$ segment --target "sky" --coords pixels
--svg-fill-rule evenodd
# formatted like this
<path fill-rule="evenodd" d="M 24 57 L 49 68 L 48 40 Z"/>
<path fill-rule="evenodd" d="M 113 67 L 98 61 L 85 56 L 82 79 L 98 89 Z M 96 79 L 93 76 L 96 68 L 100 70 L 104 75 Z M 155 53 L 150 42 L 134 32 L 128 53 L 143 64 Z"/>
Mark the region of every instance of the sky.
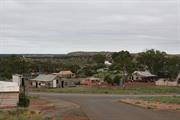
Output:
<path fill-rule="evenodd" d="M 141 52 L 152 48 L 174 54 L 180 54 L 180 0 L 0 0 L 0 53 L 7 54 L 35 53 L 36 54 L 59 54 L 77 51 L 116 51 L 127 50 L 133 53 Z"/>

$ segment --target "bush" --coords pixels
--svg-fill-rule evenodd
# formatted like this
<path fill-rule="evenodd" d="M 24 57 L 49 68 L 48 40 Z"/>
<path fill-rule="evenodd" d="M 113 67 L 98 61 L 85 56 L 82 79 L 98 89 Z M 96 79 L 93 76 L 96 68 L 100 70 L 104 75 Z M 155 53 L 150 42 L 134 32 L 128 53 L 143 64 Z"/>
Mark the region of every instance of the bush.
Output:
<path fill-rule="evenodd" d="M 20 93 L 19 97 L 19 101 L 18 106 L 23 107 L 28 107 L 30 102 L 29 97 L 22 93 Z"/>

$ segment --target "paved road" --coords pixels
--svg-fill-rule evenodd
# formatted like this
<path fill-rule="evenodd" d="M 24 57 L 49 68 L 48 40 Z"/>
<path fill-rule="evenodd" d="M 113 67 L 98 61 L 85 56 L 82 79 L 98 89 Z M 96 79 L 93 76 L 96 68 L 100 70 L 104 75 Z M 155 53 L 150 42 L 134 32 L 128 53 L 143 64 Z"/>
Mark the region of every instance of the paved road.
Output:
<path fill-rule="evenodd" d="M 81 107 L 81 108 L 87 115 L 90 119 L 91 120 L 180 120 L 180 114 L 179 112 L 169 111 L 165 111 L 153 110 L 145 109 L 122 103 L 118 103 L 117 100 L 123 98 L 131 97 L 131 96 L 111 95 L 92 95 L 72 94 L 67 94 L 47 93 L 32 93 L 33 95 L 37 95 L 41 97 L 43 97 L 50 100 L 51 99 L 56 100 L 58 103 L 58 99 L 61 100 L 63 100 L 77 104 Z"/>

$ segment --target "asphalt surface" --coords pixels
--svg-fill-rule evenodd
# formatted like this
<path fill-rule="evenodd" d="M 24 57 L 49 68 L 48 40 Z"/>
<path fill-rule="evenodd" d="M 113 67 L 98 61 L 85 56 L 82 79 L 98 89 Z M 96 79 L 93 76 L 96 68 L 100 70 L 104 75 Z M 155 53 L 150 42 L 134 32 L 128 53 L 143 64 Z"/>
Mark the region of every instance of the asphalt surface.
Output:
<path fill-rule="evenodd" d="M 62 100 L 76 104 L 80 106 L 83 112 L 88 116 L 90 120 L 180 120 L 180 114 L 179 112 L 171 111 L 164 111 L 148 109 L 143 108 L 130 105 L 118 102 L 117 101 L 122 98 L 133 97 L 137 97 L 135 96 L 113 95 L 92 95 L 72 94 L 67 94 L 47 93 L 30 93 L 33 95 L 39 96 L 45 98 L 49 100 L 55 100 L 55 102 L 58 102 L 58 100 Z"/>

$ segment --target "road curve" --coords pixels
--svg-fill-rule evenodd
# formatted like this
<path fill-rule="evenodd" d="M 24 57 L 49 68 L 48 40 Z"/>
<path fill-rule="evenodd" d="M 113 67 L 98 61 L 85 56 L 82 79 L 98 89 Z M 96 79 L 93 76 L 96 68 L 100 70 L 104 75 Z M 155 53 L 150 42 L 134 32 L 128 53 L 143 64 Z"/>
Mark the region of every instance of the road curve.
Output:
<path fill-rule="evenodd" d="M 135 96 L 117 95 L 93 95 L 73 94 L 68 94 L 48 93 L 31 93 L 31 95 L 34 95 L 42 97 L 50 100 L 51 99 L 56 100 L 57 103 L 59 101 L 57 100 L 62 100 L 74 103 L 80 106 L 82 110 L 84 111 L 89 118 L 91 120 L 180 120 L 180 114 L 179 112 L 171 111 L 167 111 L 153 110 L 145 109 L 122 103 L 116 101 L 122 98 L 133 97 Z"/>

